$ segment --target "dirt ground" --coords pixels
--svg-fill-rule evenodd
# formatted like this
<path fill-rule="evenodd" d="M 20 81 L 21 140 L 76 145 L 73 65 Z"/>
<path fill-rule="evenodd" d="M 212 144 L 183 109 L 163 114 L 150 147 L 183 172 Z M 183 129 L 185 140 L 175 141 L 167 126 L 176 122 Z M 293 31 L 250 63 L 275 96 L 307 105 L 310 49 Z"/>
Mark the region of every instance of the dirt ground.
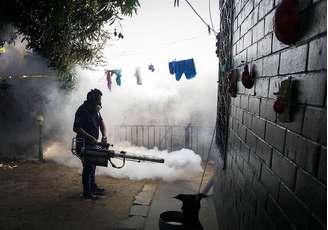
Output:
<path fill-rule="evenodd" d="M 25 229 L 68 229 L 72 230 L 77 229 L 86 229 L 90 230 L 95 229 L 94 224 L 97 223 L 97 229 L 111 229 L 112 226 L 119 221 L 127 218 L 134 199 L 135 195 L 142 190 L 144 184 L 155 184 L 155 181 L 133 181 L 126 179 L 117 179 L 107 176 L 97 176 L 97 183 L 106 189 L 107 195 L 100 200 L 95 201 L 87 200 L 83 200 L 80 196 L 82 190 L 81 183 L 81 176 L 76 169 L 67 167 L 51 162 L 40 163 L 39 162 L 14 162 L 6 165 L 2 164 L 0 168 L 0 229 Z"/>

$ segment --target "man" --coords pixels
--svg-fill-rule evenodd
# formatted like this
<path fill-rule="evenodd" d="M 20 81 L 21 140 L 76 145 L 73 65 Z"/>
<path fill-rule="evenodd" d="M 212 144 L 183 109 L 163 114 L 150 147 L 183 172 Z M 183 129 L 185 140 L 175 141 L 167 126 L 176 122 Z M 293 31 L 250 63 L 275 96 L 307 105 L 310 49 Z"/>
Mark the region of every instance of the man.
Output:
<path fill-rule="evenodd" d="M 107 142 L 106 131 L 106 127 L 100 114 L 99 111 L 101 108 L 101 99 L 102 93 L 99 89 L 94 89 L 89 91 L 87 95 L 87 99 L 78 109 L 75 114 L 75 118 L 73 127 L 73 131 L 77 134 L 76 137 L 79 138 L 83 138 L 86 147 L 98 144 L 99 132 L 99 128 L 102 135 L 102 142 Z M 86 160 L 83 160 L 83 156 L 81 157 L 83 166 L 82 176 L 83 192 L 83 198 L 88 199 L 96 200 L 98 195 L 103 195 L 105 191 L 104 189 L 98 187 L 95 182 L 95 172 L 97 166 Z M 77 145 L 78 151 L 80 149 Z M 77 154 L 81 155 L 80 153 Z"/>

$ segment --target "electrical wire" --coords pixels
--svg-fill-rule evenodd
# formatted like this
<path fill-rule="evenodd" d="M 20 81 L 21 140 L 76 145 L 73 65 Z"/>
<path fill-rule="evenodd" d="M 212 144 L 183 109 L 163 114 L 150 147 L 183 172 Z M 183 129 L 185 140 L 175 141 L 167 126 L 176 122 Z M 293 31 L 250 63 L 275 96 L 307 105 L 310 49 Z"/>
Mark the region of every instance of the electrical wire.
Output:
<path fill-rule="evenodd" d="M 166 48 L 182 42 L 194 40 L 202 38 L 207 36 L 201 35 L 199 35 L 195 36 L 173 41 L 165 43 L 161 43 L 163 44 L 149 49 L 139 50 L 126 50 L 121 52 L 116 56 L 107 59 L 110 60 L 114 60 L 121 57 L 127 56 L 131 56 L 138 55 L 142 53 L 164 48 Z"/>
<path fill-rule="evenodd" d="M 209 7 L 209 15 L 212 28 L 214 29 L 214 26 L 211 12 L 211 0 L 209 0 L 209 5 L 208 3 Z"/>
<path fill-rule="evenodd" d="M 185 0 L 187 3 L 196 14 L 207 27 L 208 29 L 209 27 L 209 30 L 213 31 L 215 35 L 218 33 L 214 30 L 213 26 L 213 24 L 211 28 L 210 26 L 199 14 L 191 4 L 188 0 Z"/>

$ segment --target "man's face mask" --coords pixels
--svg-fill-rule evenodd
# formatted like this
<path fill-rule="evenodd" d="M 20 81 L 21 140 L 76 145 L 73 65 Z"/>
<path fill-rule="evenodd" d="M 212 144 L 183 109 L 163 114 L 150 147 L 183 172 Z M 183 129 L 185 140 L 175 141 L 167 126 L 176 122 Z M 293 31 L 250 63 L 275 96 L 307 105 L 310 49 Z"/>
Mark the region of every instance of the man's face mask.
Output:
<path fill-rule="evenodd" d="M 102 108 L 102 106 L 98 104 L 96 107 L 96 111 L 99 112 Z"/>

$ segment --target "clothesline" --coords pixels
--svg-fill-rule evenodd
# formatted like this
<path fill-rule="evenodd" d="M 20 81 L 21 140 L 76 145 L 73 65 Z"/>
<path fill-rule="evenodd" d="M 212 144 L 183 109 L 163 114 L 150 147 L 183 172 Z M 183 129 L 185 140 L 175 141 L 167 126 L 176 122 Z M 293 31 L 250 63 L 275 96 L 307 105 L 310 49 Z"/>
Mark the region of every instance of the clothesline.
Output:
<path fill-rule="evenodd" d="M 153 51 L 160 49 L 166 48 L 179 43 L 183 42 L 197 39 L 205 37 L 208 37 L 204 35 L 198 35 L 188 38 L 186 38 L 169 42 L 163 43 L 162 44 L 155 47 L 151 47 L 146 49 L 139 49 L 125 50 L 121 52 L 117 55 L 107 59 L 110 60 L 115 60 L 115 59 L 127 56 L 130 56 L 139 55 L 146 52 Z"/>
<path fill-rule="evenodd" d="M 181 78 L 183 74 L 185 75 L 187 80 L 189 80 L 195 77 L 197 73 L 196 72 L 195 64 L 193 58 L 189 59 L 176 61 L 175 60 L 168 63 L 169 71 L 170 74 L 175 76 L 176 81 L 180 81 Z M 122 69 L 113 69 L 107 70 L 106 68 L 105 73 L 107 81 L 107 85 L 110 92 L 112 89 L 112 79 L 113 75 L 116 75 L 115 81 L 117 86 L 121 86 L 122 82 Z M 136 67 L 134 76 L 136 77 L 136 81 L 137 85 L 142 85 L 141 73 L 141 69 L 139 65 L 138 67 Z M 149 64 L 148 66 L 148 70 L 152 72 L 155 72 L 155 68 L 153 64 Z"/>

